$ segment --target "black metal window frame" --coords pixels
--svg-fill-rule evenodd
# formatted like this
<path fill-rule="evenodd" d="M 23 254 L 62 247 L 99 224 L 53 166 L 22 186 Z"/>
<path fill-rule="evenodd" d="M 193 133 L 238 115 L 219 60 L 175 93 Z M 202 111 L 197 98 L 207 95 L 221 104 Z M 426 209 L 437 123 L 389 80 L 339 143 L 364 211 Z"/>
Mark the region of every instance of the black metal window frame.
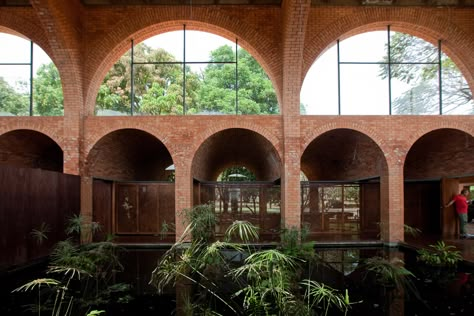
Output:
<path fill-rule="evenodd" d="M 362 62 L 340 61 L 340 40 L 337 40 L 337 77 L 338 111 L 338 115 L 344 115 L 341 112 L 341 65 L 386 65 L 388 68 L 388 87 L 389 109 L 389 115 L 392 115 L 392 87 L 391 78 L 392 80 L 391 67 L 393 65 L 438 65 L 438 78 L 439 100 L 439 115 L 443 115 L 442 92 L 442 60 L 441 40 L 438 40 L 438 60 L 435 62 L 394 62 L 391 60 L 390 29 L 390 25 L 387 26 L 387 46 L 388 62 Z"/>
<path fill-rule="evenodd" d="M 6 63 L 0 62 L 0 66 L 29 66 L 29 116 L 33 116 L 34 115 L 33 110 L 33 66 L 34 42 L 29 40 L 30 44 L 30 61 L 28 62 L 22 62 Z"/>
<path fill-rule="evenodd" d="M 213 61 L 186 61 L 186 24 L 183 24 L 183 61 L 167 62 L 134 62 L 134 39 L 131 40 L 131 61 L 130 59 L 131 71 L 130 77 L 131 83 L 130 114 L 132 117 L 134 114 L 135 100 L 134 79 L 134 65 L 168 65 L 172 64 L 176 65 L 182 65 L 183 73 L 183 90 L 182 95 L 183 115 L 186 115 L 187 110 L 186 105 L 186 66 L 193 64 L 235 64 L 235 115 L 239 114 L 239 109 L 238 105 L 239 103 L 238 94 L 239 88 L 238 81 L 239 83 L 238 68 L 238 38 L 235 39 L 235 61 L 211 62 Z"/>

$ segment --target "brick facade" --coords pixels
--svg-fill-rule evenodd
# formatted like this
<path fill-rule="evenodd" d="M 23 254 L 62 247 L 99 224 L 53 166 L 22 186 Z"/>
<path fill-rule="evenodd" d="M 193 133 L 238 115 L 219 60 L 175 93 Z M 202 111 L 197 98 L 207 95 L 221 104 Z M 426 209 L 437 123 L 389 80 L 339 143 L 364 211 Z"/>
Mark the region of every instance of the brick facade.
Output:
<path fill-rule="evenodd" d="M 347 140 L 338 130 L 363 140 L 359 149 L 361 156 L 356 166 L 361 172 L 352 171 L 351 176 L 371 175 L 371 168 L 381 176 L 381 219 L 390 225 L 382 233 L 382 240 L 394 242 L 403 239 L 404 208 L 403 183 L 405 177 L 449 176 L 464 171 L 459 166 L 464 163 L 472 169 L 473 156 L 474 116 L 300 116 L 299 111 L 299 94 L 304 77 L 314 61 L 335 41 L 363 32 L 382 29 L 390 24 L 392 30 L 413 34 L 433 43 L 442 40 L 444 50 L 455 62 L 474 91 L 474 8 L 325 6 L 312 7 L 309 0 L 288 0 L 279 6 L 108 6 L 86 7 L 76 1 L 32 0 L 32 7 L 0 7 L 0 31 L 22 35 L 34 41 L 46 51 L 59 69 L 63 85 L 65 108 L 65 117 L 0 117 L 0 135 L 20 129 L 39 132 L 54 140 L 63 151 L 63 172 L 83 176 L 81 211 L 90 217 L 92 206 L 92 176 L 107 175 L 111 167 L 101 158 L 97 164 L 97 147 L 113 148 L 106 144 L 115 131 L 136 130 L 123 136 L 132 138 L 142 132 L 159 144 L 156 150 L 166 151 L 176 168 L 176 210 L 192 206 L 192 178 L 196 173 L 197 164 L 206 164 L 206 156 L 194 159 L 200 148 L 215 135 L 222 133 L 220 143 L 232 139 L 226 131 L 237 129 L 244 131 L 242 135 L 253 135 L 254 145 L 272 149 L 277 164 L 282 181 L 282 216 L 286 225 L 300 225 L 299 192 L 300 170 L 306 168 L 312 158 L 329 146 L 341 147 Z M 131 39 L 138 42 L 154 35 L 182 28 L 185 23 L 188 30 L 204 30 L 233 40 L 237 37 L 240 45 L 252 54 L 267 72 L 277 93 L 282 115 L 270 116 L 236 116 L 130 117 L 95 117 L 93 113 L 97 92 L 104 77 L 116 60 L 129 49 Z M 425 171 L 418 168 L 421 160 L 426 159 L 425 148 L 436 152 Z M 123 159 L 112 168 L 129 169 L 126 164 L 135 161 Z M 455 147 L 438 148 L 434 145 L 439 139 Z M 329 163 L 320 167 L 327 173 L 335 172 Z M 336 144 L 331 142 L 331 132 L 337 138 Z M 417 149 L 406 158 L 413 145 Z M 124 147 L 119 152 L 126 153 L 128 148 Z M 183 229 L 177 219 L 178 231 Z M 451 150 L 457 153 L 453 159 Z M 162 165 L 171 162 L 164 159 Z"/>

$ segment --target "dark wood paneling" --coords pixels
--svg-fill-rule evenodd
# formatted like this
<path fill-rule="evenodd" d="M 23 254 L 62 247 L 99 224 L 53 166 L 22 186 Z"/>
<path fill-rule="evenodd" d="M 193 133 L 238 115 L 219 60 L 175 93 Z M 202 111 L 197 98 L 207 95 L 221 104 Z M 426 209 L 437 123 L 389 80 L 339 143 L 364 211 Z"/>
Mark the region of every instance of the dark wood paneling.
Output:
<path fill-rule="evenodd" d="M 364 183 L 360 185 L 361 198 L 360 205 L 360 225 L 361 235 L 365 235 L 375 237 L 379 234 L 380 230 L 380 183 Z"/>
<path fill-rule="evenodd" d="M 147 185 L 138 185 L 138 202 L 139 206 L 138 210 L 139 214 L 139 218 L 138 231 L 144 233 L 155 233 L 160 231 L 158 213 L 159 215 L 159 191 L 157 186 Z"/>
<path fill-rule="evenodd" d="M 415 182 L 405 183 L 404 188 L 404 218 L 405 224 L 411 227 L 419 229 L 424 233 L 429 234 L 441 234 L 440 211 L 440 181 L 428 181 L 426 182 Z"/>
<path fill-rule="evenodd" d="M 102 230 L 94 235 L 94 240 L 97 241 L 105 240 L 105 239 L 108 234 L 112 234 L 112 198 L 113 182 L 99 179 L 94 179 L 93 186 L 93 221 L 98 222 L 102 226 Z"/>
<path fill-rule="evenodd" d="M 106 220 L 111 220 L 111 228 L 106 232 L 117 235 L 116 242 L 124 242 L 131 243 L 168 241 L 174 238 L 174 233 L 173 226 L 175 222 L 175 185 L 171 182 L 157 182 L 153 183 L 145 182 L 115 182 L 113 185 L 106 189 L 101 190 L 97 189 L 94 193 L 94 200 L 106 200 L 99 203 L 94 208 L 94 213 L 97 218 L 106 218 Z M 164 236 L 160 235 L 165 223 L 168 225 L 168 233 Z M 113 210 L 111 217 L 99 213 L 106 213 Z M 115 196 L 115 200 L 112 205 L 113 196 Z M 109 194 L 108 190 L 112 190 Z"/>
<path fill-rule="evenodd" d="M 9 166 L 0 166 L 0 228 L 2 232 L 0 239 L 2 254 L 0 261 L 0 268 L 6 268 L 27 263 L 32 260 L 48 255 L 53 246 L 59 241 L 66 239 L 65 230 L 68 218 L 80 212 L 80 178 L 76 176 L 37 169 L 16 168 Z M 30 233 L 35 229 L 39 229 L 43 222 L 50 228 L 46 234 L 47 238 L 39 245 Z"/>

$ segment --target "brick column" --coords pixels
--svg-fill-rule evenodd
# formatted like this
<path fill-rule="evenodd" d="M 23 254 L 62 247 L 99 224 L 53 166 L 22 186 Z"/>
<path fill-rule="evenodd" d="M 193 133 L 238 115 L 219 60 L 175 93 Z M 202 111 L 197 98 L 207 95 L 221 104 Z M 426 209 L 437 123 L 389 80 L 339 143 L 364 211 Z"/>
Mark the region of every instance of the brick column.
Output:
<path fill-rule="evenodd" d="M 185 229 L 187 224 L 183 222 L 183 218 L 181 215 L 183 209 L 191 208 L 193 204 L 193 181 L 192 176 L 190 170 L 191 168 L 192 158 L 189 158 L 189 161 L 181 161 L 185 159 L 183 158 L 179 161 L 175 161 L 175 214 L 176 236 L 176 241 L 180 238 Z M 192 157 L 192 155 L 188 155 L 187 157 Z"/>
<path fill-rule="evenodd" d="M 281 183 L 282 187 L 282 224 L 288 227 L 301 227 L 300 200 L 300 112 L 300 90 L 302 82 L 302 73 L 304 42 L 306 26 L 310 8 L 310 0 L 290 0 L 283 2 L 283 64 L 282 105 L 283 127 L 284 146 L 282 179 Z"/>
<path fill-rule="evenodd" d="M 381 239 L 386 242 L 394 244 L 404 240 L 404 188 L 403 165 L 399 163 L 392 165 L 389 162 L 388 171 L 388 175 L 383 175 L 381 178 L 381 186 L 380 190 L 381 200 Z"/>

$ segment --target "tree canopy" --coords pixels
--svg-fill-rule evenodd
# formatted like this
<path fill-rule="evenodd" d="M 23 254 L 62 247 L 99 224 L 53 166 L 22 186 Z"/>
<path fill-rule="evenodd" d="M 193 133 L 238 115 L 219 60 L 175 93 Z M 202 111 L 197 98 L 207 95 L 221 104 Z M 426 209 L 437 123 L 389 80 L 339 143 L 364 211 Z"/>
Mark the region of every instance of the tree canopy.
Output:
<path fill-rule="evenodd" d="M 39 67 L 33 79 L 33 115 L 46 116 L 50 116 L 63 115 L 63 95 L 61 83 L 58 70 L 54 64 L 50 62 Z M 4 115 L 8 114 L 18 116 L 23 116 L 30 115 L 30 96 L 28 84 L 22 81 L 16 82 L 14 87 L 9 83 L 0 77 L 0 110 Z"/>
<path fill-rule="evenodd" d="M 33 88 L 34 94 L 33 92 L 34 107 L 33 111 L 35 115 L 52 116 L 64 115 L 63 102 L 63 95 L 61 82 L 58 70 L 54 64 L 51 61 L 50 63 L 41 65 L 38 70 L 34 81 Z"/>
<path fill-rule="evenodd" d="M 235 52 L 231 46 L 223 45 L 210 53 L 209 61 L 201 72 L 187 64 L 185 68 L 174 56 L 162 49 L 154 49 L 141 42 L 134 47 L 133 89 L 134 93 L 134 112 L 146 115 L 181 114 L 233 114 L 237 112 L 243 114 L 274 114 L 279 112 L 276 95 L 271 83 L 264 71 L 252 56 L 242 48 L 238 50 L 238 67 L 236 72 Z M 106 76 L 99 90 L 96 102 L 96 109 L 99 113 L 109 110 L 116 112 L 129 113 L 131 101 L 131 51 L 121 57 Z"/>
<path fill-rule="evenodd" d="M 29 96 L 22 93 L 18 92 L 2 77 L 0 77 L 0 102 L 2 115 L 8 114 L 13 115 L 29 115 Z"/>

